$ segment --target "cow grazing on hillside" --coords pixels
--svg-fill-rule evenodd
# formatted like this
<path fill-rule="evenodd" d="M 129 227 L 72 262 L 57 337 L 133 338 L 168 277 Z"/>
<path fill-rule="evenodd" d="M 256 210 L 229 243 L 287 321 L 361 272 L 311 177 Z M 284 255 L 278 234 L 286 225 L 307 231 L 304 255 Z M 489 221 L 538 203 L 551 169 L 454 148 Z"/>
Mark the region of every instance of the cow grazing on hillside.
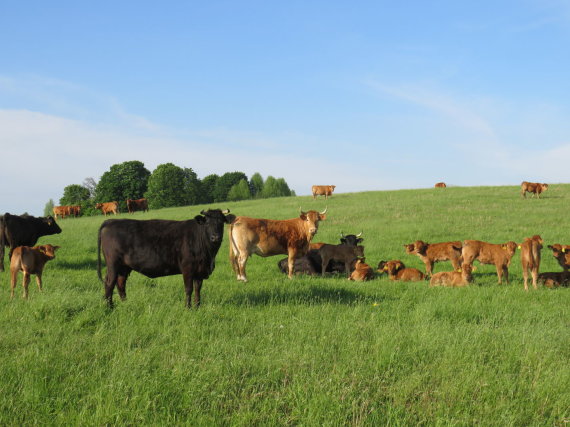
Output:
<path fill-rule="evenodd" d="M 536 195 L 537 198 L 539 198 L 541 193 L 542 193 L 548 189 L 548 184 L 544 183 L 534 183 L 523 181 L 521 184 L 521 196 L 525 198 L 526 198 L 526 193 L 528 192 L 533 194 L 533 198 Z"/>
<path fill-rule="evenodd" d="M 374 279 L 374 274 L 373 270 L 369 265 L 365 263 L 365 257 L 357 259 L 352 272 L 347 280 L 358 281 L 366 281 Z"/>
<path fill-rule="evenodd" d="M 320 213 L 313 210 L 306 212 L 300 211 L 300 217 L 291 219 L 283 220 L 260 219 L 240 216 L 231 224 L 229 231 L 230 245 L 230 259 L 233 269 L 237 276 L 237 280 L 247 282 L 246 265 L 248 258 L 253 254 L 265 257 L 282 254 L 288 255 L 288 277 L 293 278 L 295 259 L 305 255 L 309 249 L 309 243 L 318 230 L 319 222 L 326 219 L 326 210 Z"/>
<path fill-rule="evenodd" d="M 16 286 L 18 273 L 21 271 L 23 272 L 23 298 L 28 298 L 28 287 L 32 273 L 36 275 L 36 280 L 40 293 L 42 290 L 42 273 L 46 262 L 55 258 L 55 251 L 60 247 L 47 244 L 33 247 L 23 246 L 19 246 L 14 249 L 10 264 L 11 282 L 11 298 L 14 298 L 14 291 Z"/>
<path fill-rule="evenodd" d="M 419 270 L 415 268 L 409 268 L 404 265 L 404 263 L 399 260 L 393 260 L 389 261 L 380 261 L 377 267 L 377 271 L 382 274 L 382 273 L 386 272 L 391 280 L 396 281 L 421 281 L 425 279 L 424 274 Z"/>
<path fill-rule="evenodd" d="M 137 211 L 144 211 L 142 212 L 148 211 L 148 203 L 146 198 L 140 198 L 142 199 L 137 199 L 135 200 L 131 199 L 127 199 L 126 202 L 127 208 L 129 213 L 133 213 Z"/>
<path fill-rule="evenodd" d="M 322 260 L 321 265 L 321 274 L 324 275 L 330 260 L 335 260 L 344 263 L 345 270 L 350 277 L 351 266 L 356 259 L 360 257 L 364 257 L 364 247 L 362 246 L 336 245 L 325 244 L 318 250 Z"/>
<path fill-rule="evenodd" d="M 330 196 L 332 196 L 332 194 L 336 187 L 335 185 L 313 185 L 312 187 L 312 191 L 313 199 L 316 199 L 317 196 L 324 195 L 326 200 Z"/>
<path fill-rule="evenodd" d="M 62 219 L 63 219 L 67 216 L 71 216 L 71 207 L 69 206 L 54 206 L 52 210 L 54 218 L 57 220 L 58 216 Z"/>
<path fill-rule="evenodd" d="M 561 272 L 546 272 L 538 274 L 538 282 L 541 283 L 546 287 L 550 288 L 554 288 L 562 286 L 569 286 L 570 282 L 570 272 L 565 271 Z"/>
<path fill-rule="evenodd" d="M 48 235 L 58 234 L 62 231 L 52 216 L 44 217 L 36 217 L 28 215 L 23 215 L 19 216 L 6 213 L 0 217 L 0 271 L 4 271 L 4 256 L 5 246 L 9 246 L 9 260 L 15 248 L 19 246 L 34 246 L 40 237 Z"/>
<path fill-rule="evenodd" d="M 570 267 L 570 245 L 552 244 L 554 245 L 548 245 L 547 247 L 552 250 L 552 254 L 557 260 L 560 265 L 566 273 Z"/>
<path fill-rule="evenodd" d="M 236 218 L 227 211 L 215 210 L 204 211 L 193 219 L 184 221 L 162 220 L 111 219 L 103 222 L 98 232 L 98 277 L 105 285 L 105 298 L 109 306 L 113 306 L 112 296 L 116 285 L 121 300 L 126 299 L 126 281 L 132 269 L 151 278 L 182 274 L 184 281 L 187 307 L 191 307 L 191 297 L 194 290 L 194 305 L 200 306 L 200 292 L 203 280 L 207 279 L 215 268 L 215 258 L 223 239 L 223 226 L 232 222 Z M 107 266 L 106 277 L 104 283 L 101 274 L 101 250 Z"/>
<path fill-rule="evenodd" d="M 430 244 L 420 240 L 417 240 L 416 242 L 404 245 L 407 254 L 417 255 L 425 264 L 426 272 L 428 276 L 432 275 L 434 263 L 440 261 L 450 260 L 455 270 L 459 269 L 461 265 L 461 255 L 462 243 L 458 241 L 435 243 Z"/>
<path fill-rule="evenodd" d="M 496 266 L 499 285 L 502 283 L 503 275 L 508 284 L 508 268 L 512 258 L 517 248 L 517 244 L 512 241 L 502 244 L 493 244 L 476 240 L 465 240 L 463 243 L 462 256 L 464 264 L 473 265 L 473 261 L 476 259 L 482 264 L 492 264 Z"/>
<path fill-rule="evenodd" d="M 522 266 L 525 290 L 528 291 L 528 273 L 531 272 L 533 287 L 537 290 L 537 282 L 540 263 L 541 253 L 543 242 L 542 238 L 538 235 L 535 235 L 531 238 L 525 238 L 523 242 L 519 247 L 521 251 L 521 262 Z"/>
<path fill-rule="evenodd" d="M 97 203 L 94 208 L 101 210 L 101 211 L 106 217 L 108 213 L 112 213 L 116 216 L 118 212 L 119 214 L 119 206 L 118 202 L 114 201 L 111 202 Z"/>
<path fill-rule="evenodd" d="M 437 188 L 445 188 L 447 187 L 445 183 L 446 182 L 440 182 L 436 183 L 434 187 Z"/>
<path fill-rule="evenodd" d="M 73 205 L 71 206 L 70 207 L 70 214 L 74 216 L 75 217 L 79 217 L 81 214 L 81 206 L 79 205 Z"/>
<path fill-rule="evenodd" d="M 472 275 L 472 271 L 473 267 L 469 264 L 464 264 L 461 268 L 455 271 L 445 272 L 441 272 L 434 274 L 430 280 L 430 287 L 438 286 L 457 287 L 463 287 L 468 285 L 473 280 Z"/>

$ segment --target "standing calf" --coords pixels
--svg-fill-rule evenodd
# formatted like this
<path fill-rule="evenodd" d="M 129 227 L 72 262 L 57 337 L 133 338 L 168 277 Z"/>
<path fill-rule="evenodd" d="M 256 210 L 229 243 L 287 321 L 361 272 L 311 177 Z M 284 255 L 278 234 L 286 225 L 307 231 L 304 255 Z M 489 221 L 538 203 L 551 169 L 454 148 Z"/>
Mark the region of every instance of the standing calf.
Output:
<path fill-rule="evenodd" d="M 431 276 L 433 268 L 435 262 L 439 261 L 450 260 L 455 270 L 461 267 L 461 255 L 462 245 L 460 241 L 446 242 L 429 244 L 419 240 L 410 244 L 404 245 L 407 254 L 415 254 L 424 262 L 427 276 Z"/>
<path fill-rule="evenodd" d="M 521 250 L 521 262 L 522 266 L 525 290 L 528 291 L 528 272 L 531 271 L 533 286 L 537 290 L 537 284 L 538 272 L 540 264 L 540 252 L 542 248 L 543 240 L 539 235 L 535 235 L 531 238 L 525 238 L 523 242 L 519 247 Z"/>
<path fill-rule="evenodd" d="M 472 266 L 474 260 L 476 259 L 482 264 L 495 264 L 498 278 L 498 283 L 501 285 L 503 274 L 508 284 L 508 269 L 511 259 L 515 252 L 517 247 L 516 243 L 512 241 L 502 244 L 495 244 L 474 240 L 465 240 L 463 243 L 462 256 L 464 264 L 468 264 Z"/>
<path fill-rule="evenodd" d="M 33 247 L 23 246 L 16 247 L 13 253 L 10 264 L 11 280 L 11 298 L 13 298 L 19 270 L 23 272 L 23 298 L 28 298 L 28 287 L 30 280 L 30 275 L 35 274 L 39 291 L 42 291 L 42 273 L 46 262 L 55 258 L 55 251 L 60 247 L 47 244 Z"/>
<path fill-rule="evenodd" d="M 335 245 L 325 244 L 318 250 L 322 260 L 322 269 L 321 274 L 324 275 L 326 271 L 329 261 L 333 259 L 345 263 L 345 270 L 349 277 L 351 272 L 351 264 L 356 258 L 364 256 L 364 246 L 359 246 Z"/>
<path fill-rule="evenodd" d="M 537 198 L 540 198 L 540 194 L 548 189 L 548 184 L 544 183 L 534 183 L 523 181 L 521 184 L 521 197 L 527 198 L 526 197 L 526 193 L 528 192 L 533 194 L 533 197 L 535 194 Z"/>

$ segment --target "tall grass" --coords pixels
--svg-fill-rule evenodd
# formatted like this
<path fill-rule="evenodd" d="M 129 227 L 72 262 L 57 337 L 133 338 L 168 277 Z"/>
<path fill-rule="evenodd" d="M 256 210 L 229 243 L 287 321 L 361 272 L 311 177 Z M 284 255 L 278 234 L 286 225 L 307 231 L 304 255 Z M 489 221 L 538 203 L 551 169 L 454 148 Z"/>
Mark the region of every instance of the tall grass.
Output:
<path fill-rule="evenodd" d="M 99 425 L 111 424 L 266 425 L 566 425 L 570 417 L 570 293 L 569 289 L 523 291 L 519 253 L 512 260 L 509 285 L 498 285 L 493 266 L 479 266 L 473 285 L 462 289 L 428 288 L 427 283 L 395 283 L 384 277 L 365 283 L 348 282 L 344 276 L 286 278 L 276 267 L 281 257 L 249 259 L 247 285 L 236 281 L 229 264 L 227 236 L 218 255 L 215 273 L 204 284 L 201 309 L 185 310 L 182 276 L 149 279 L 134 272 L 127 283 L 128 299 L 109 311 L 103 301 L 103 287 L 96 277 L 96 234 L 103 217 L 60 220 L 61 235 L 44 237 L 40 242 L 62 245 L 56 260 L 46 264 L 43 294 L 30 287 L 30 300 L 9 299 L 9 273 L 1 273 L 0 322 L 0 424 Z M 570 197 L 570 185 L 552 185 L 542 199 L 521 200 L 516 187 L 456 188 L 339 194 L 326 201 L 300 197 L 237 202 L 215 207 L 228 208 L 237 215 L 273 218 L 292 218 L 301 208 L 322 210 L 328 205 L 327 220 L 321 223 L 315 241 L 337 242 L 341 233 L 364 232 L 367 260 L 374 266 L 379 260 L 396 259 L 423 270 L 420 259 L 404 254 L 403 244 L 419 239 L 432 242 L 462 239 L 479 239 L 498 243 L 540 234 L 547 243 L 570 243 L 570 236 L 563 222 Z M 186 219 L 194 216 L 206 205 L 137 213 L 134 218 Z M 545 247 L 541 271 L 557 271 L 561 269 Z M 451 270 L 450 262 L 436 264 L 435 271 Z"/>

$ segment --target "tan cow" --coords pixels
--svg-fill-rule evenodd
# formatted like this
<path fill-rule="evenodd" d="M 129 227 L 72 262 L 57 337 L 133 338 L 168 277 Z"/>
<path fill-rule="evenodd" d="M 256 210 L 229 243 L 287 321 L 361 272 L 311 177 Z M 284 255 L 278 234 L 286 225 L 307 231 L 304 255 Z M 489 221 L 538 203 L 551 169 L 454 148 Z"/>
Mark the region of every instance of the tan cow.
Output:
<path fill-rule="evenodd" d="M 238 216 L 230 226 L 229 232 L 230 248 L 230 260 L 238 279 L 247 282 L 246 265 L 248 258 L 253 254 L 265 257 L 281 254 L 288 254 L 288 278 L 293 278 L 295 259 L 308 253 L 310 241 L 318 231 L 319 222 L 326 219 L 326 208 L 322 213 L 312 210 L 304 213 L 301 209 L 299 218 L 283 220 L 260 219 Z"/>
<path fill-rule="evenodd" d="M 32 273 L 36 275 L 36 280 L 39 290 L 42 291 L 42 273 L 46 262 L 55 258 L 55 251 L 60 247 L 47 244 L 33 247 L 23 246 L 16 247 L 12 255 L 10 264 L 11 280 L 11 299 L 13 297 L 19 271 L 23 271 L 23 298 L 28 298 L 28 287 Z"/>
<path fill-rule="evenodd" d="M 542 248 L 543 240 L 539 235 L 535 235 L 531 238 L 525 238 L 523 242 L 519 247 L 521 251 L 521 260 L 524 282 L 524 289 L 528 292 L 528 273 L 531 272 L 533 287 L 537 290 L 537 283 L 541 254 L 540 252 Z"/>
<path fill-rule="evenodd" d="M 533 198 L 536 195 L 537 198 L 539 198 L 541 193 L 542 193 L 548 189 L 548 184 L 544 183 L 534 183 L 523 181 L 521 184 L 521 196 L 525 198 L 526 198 L 526 193 L 528 192 L 533 194 Z"/>
<path fill-rule="evenodd" d="M 57 219 L 59 214 L 61 219 L 63 219 L 67 216 L 68 216 L 72 215 L 71 206 L 54 206 L 53 209 L 54 218 Z"/>
<path fill-rule="evenodd" d="M 446 182 L 440 182 L 436 183 L 434 187 L 437 188 L 445 188 L 447 187 L 445 183 Z"/>
<path fill-rule="evenodd" d="M 420 240 L 417 240 L 416 242 L 404 245 L 407 254 L 415 254 L 424 262 L 427 276 L 431 276 L 432 274 L 434 263 L 440 261 L 450 260 L 455 270 L 459 269 L 461 265 L 461 257 L 462 243 L 458 241 L 435 243 L 430 244 Z"/>
<path fill-rule="evenodd" d="M 473 280 L 472 276 L 472 272 L 473 268 L 470 264 L 464 264 L 458 270 L 445 272 L 440 272 L 433 275 L 430 281 L 430 287 L 438 286 L 457 287 L 463 287 L 468 285 Z"/>
<path fill-rule="evenodd" d="M 566 273 L 570 267 L 570 245 L 554 244 L 552 245 L 548 245 L 547 247 L 552 250 L 552 254 L 557 260 L 560 265 Z"/>
<path fill-rule="evenodd" d="M 468 264 L 472 266 L 475 259 L 482 264 L 492 264 L 496 266 L 497 275 L 499 284 L 501 285 L 503 274 L 508 284 L 508 268 L 512 258 L 517 248 L 517 244 L 512 241 L 502 244 L 493 244 L 476 240 L 463 240 L 462 256 L 464 265 Z"/>
<path fill-rule="evenodd" d="M 111 202 L 97 203 L 94 208 L 101 210 L 101 211 L 106 217 L 108 213 L 112 213 L 116 216 L 118 212 L 119 214 L 119 206 L 118 202 L 114 201 Z"/>
<path fill-rule="evenodd" d="M 320 195 L 324 195 L 327 200 L 329 195 L 330 197 L 336 187 L 335 185 L 313 185 L 312 187 L 312 191 L 313 199 L 317 199 L 315 198 Z"/>
<path fill-rule="evenodd" d="M 425 279 L 424 274 L 419 270 L 415 268 L 409 268 L 405 267 L 404 263 L 399 260 L 393 260 L 389 261 L 380 261 L 376 270 L 381 273 L 386 272 L 391 280 L 398 281 L 420 281 Z"/>
<path fill-rule="evenodd" d="M 325 244 L 319 249 L 319 254 L 321 257 L 322 263 L 321 265 L 322 269 L 321 274 L 324 275 L 326 271 L 326 268 L 331 260 L 342 262 L 345 264 L 345 270 L 348 276 L 350 276 L 352 263 L 358 258 L 364 256 L 364 246 L 352 246 L 341 244 L 337 245 Z"/>
<path fill-rule="evenodd" d="M 374 279 L 374 274 L 373 270 L 369 265 L 365 263 L 365 258 L 359 258 L 356 262 L 354 267 L 354 271 L 352 271 L 348 280 L 357 281 L 366 281 Z"/>

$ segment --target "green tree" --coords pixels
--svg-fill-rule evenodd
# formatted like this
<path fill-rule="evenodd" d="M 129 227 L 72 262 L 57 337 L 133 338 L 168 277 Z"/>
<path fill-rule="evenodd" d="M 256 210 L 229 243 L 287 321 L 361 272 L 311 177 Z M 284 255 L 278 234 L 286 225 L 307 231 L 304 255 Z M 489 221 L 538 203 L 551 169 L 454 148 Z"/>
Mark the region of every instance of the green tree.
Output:
<path fill-rule="evenodd" d="M 44 208 L 43 215 L 45 216 L 49 216 L 53 215 L 53 211 L 54 203 L 53 199 L 49 199 Z"/>
<path fill-rule="evenodd" d="M 238 182 L 240 183 L 233 185 L 227 195 L 228 200 L 233 201 L 243 200 L 250 199 L 251 195 L 250 188 L 246 180 L 243 179 Z"/>
<path fill-rule="evenodd" d="M 190 168 L 184 168 L 183 170 L 185 178 L 184 179 L 184 190 L 186 194 L 186 205 L 192 205 L 200 203 L 201 199 L 202 188 L 201 181 L 197 177 L 196 173 Z"/>
<path fill-rule="evenodd" d="M 216 184 L 220 177 L 214 173 L 203 178 L 200 183 L 201 191 L 199 199 L 199 202 L 206 204 L 214 202 L 214 191 Z"/>
<path fill-rule="evenodd" d="M 171 163 L 166 163 L 158 166 L 152 173 L 148 181 L 148 190 L 144 196 L 148 199 L 149 207 L 152 209 L 177 206 L 182 206 L 188 204 L 188 192 L 186 186 L 189 179 L 189 170 L 185 170 Z"/>
<path fill-rule="evenodd" d="M 277 186 L 279 195 L 280 196 L 288 197 L 291 196 L 291 191 L 289 187 L 284 178 L 278 178 L 276 181 Z"/>
<path fill-rule="evenodd" d="M 247 176 L 242 172 L 227 172 L 218 179 L 214 188 L 213 195 L 214 202 L 220 202 L 228 200 L 228 194 L 232 186 L 236 185 L 242 179 L 248 182 Z"/>
<path fill-rule="evenodd" d="M 129 161 L 111 166 L 110 170 L 103 174 L 95 190 L 95 202 L 101 202 L 118 201 L 122 211 L 126 210 L 126 199 L 130 198 L 135 199 L 142 198 L 147 191 L 150 172 L 145 168 L 143 163 L 139 161 Z"/>
<path fill-rule="evenodd" d="M 261 195 L 262 198 L 266 198 L 277 197 L 279 196 L 279 187 L 277 183 L 277 180 L 272 176 L 268 176 L 265 181 Z"/>
<path fill-rule="evenodd" d="M 261 194 L 263 189 L 264 183 L 264 181 L 260 173 L 256 172 L 251 178 L 250 180 L 251 188 L 251 192 L 254 198 L 255 197 L 259 197 Z"/>
<path fill-rule="evenodd" d="M 80 205 L 86 201 L 90 199 L 90 193 L 88 189 L 81 185 L 75 184 L 65 186 L 63 195 L 59 201 L 60 205 Z"/>

